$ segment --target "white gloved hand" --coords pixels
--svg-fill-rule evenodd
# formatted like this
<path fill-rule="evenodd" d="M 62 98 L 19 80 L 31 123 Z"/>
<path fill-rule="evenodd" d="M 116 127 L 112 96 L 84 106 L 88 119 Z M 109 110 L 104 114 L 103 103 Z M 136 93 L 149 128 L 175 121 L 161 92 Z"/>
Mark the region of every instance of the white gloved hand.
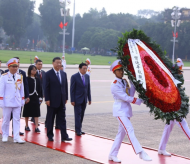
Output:
<path fill-rule="evenodd" d="M 143 104 L 143 100 L 138 98 L 137 99 L 135 103 L 137 105 L 141 105 L 142 102 Z"/>

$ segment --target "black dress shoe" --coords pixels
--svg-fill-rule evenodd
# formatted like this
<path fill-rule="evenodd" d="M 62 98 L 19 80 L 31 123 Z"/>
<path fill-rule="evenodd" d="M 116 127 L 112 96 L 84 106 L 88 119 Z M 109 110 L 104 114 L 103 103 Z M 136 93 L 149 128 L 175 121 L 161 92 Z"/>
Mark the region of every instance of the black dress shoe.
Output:
<path fill-rule="evenodd" d="M 19 132 L 19 136 L 20 134 L 21 136 L 25 134 L 21 132 Z"/>
<path fill-rule="evenodd" d="M 29 127 L 25 127 L 25 131 L 30 131 L 30 128 Z"/>
<path fill-rule="evenodd" d="M 42 132 L 40 131 L 39 128 L 35 128 L 35 132 L 38 133 Z"/>
<path fill-rule="evenodd" d="M 55 126 L 55 129 L 61 129 L 57 126 Z"/>
<path fill-rule="evenodd" d="M 85 132 L 81 132 L 82 135 L 86 133 Z"/>
<path fill-rule="evenodd" d="M 83 134 L 81 133 L 76 133 L 77 136 L 81 136 Z"/>
<path fill-rule="evenodd" d="M 71 138 L 65 138 L 67 139 L 62 139 L 62 142 L 67 141 L 71 141 L 73 139 Z"/>
<path fill-rule="evenodd" d="M 53 138 L 48 138 L 48 141 L 54 141 Z"/>

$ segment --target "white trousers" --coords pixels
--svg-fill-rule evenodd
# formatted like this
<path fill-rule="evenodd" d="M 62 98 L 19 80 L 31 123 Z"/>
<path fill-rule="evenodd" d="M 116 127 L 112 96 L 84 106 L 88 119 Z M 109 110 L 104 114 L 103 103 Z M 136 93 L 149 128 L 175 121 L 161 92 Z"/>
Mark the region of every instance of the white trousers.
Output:
<path fill-rule="evenodd" d="M 185 119 L 184 118 L 181 122 L 175 121 L 177 120 L 172 121 L 171 120 L 169 125 L 165 125 L 165 126 L 162 137 L 160 142 L 159 149 L 160 150 L 166 150 L 166 146 L 171 132 L 174 126 L 174 124 L 177 124 L 182 130 L 189 140 L 190 140 L 190 130 L 187 123 Z"/>
<path fill-rule="evenodd" d="M 14 139 L 18 139 L 20 136 L 19 137 L 20 125 L 20 117 L 21 107 L 12 107 L 14 108 L 8 107 L 4 107 L 3 110 L 3 115 L 2 130 L 2 136 L 4 137 L 8 137 L 9 135 L 9 127 L 10 123 L 11 111 L 13 115 L 13 131 Z"/>
<path fill-rule="evenodd" d="M 119 127 L 118 132 L 115 139 L 113 144 L 109 155 L 112 156 L 117 156 L 122 142 L 126 134 L 127 134 L 127 135 L 132 146 L 135 153 L 138 154 L 143 150 L 134 133 L 134 130 L 129 118 L 127 117 L 117 117 L 117 118 L 119 122 Z"/>

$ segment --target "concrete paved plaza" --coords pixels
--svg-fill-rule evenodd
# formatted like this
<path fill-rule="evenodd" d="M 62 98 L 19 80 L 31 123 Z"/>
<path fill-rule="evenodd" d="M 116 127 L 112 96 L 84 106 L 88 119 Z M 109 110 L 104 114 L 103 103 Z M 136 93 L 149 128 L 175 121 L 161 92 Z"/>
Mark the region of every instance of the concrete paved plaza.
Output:
<path fill-rule="evenodd" d="M 110 91 L 110 87 L 111 83 L 114 78 L 113 73 L 109 71 L 109 66 L 93 66 L 91 76 L 91 85 L 92 101 L 92 105 L 88 105 L 86 110 L 86 114 L 84 118 L 83 131 L 110 138 L 114 138 L 117 133 L 118 123 L 116 119 L 112 116 L 112 112 L 113 98 Z M 15 154 L 19 155 L 18 159 L 19 163 L 32 163 L 32 161 L 36 161 L 33 163 L 50 163 L 54 164 L 65 163 L 95 163 L 90 161 L 70 155 L 52 150 L 45 148 L 29 143 L 22 145 L 16 145 L 12 143 L 12 138 L 9 138 L 10 142 L 6 143 L 2 143 L 0 140 L 0 159 L 4 158 L 3 163 L 12 163 L 15 159 Z M 134 127 L 136 136 L 140 143 L 144 146 L 153 148 L 158 149 L 159 143 L 164 127 L 164 123 L 160 120 L 154 120 L 154 117 L 150 115 L 149 110 L 145 105 L 137 106 L 132 104 L 134 117 L 130 118 Z M 171 134 L 168 144 L 167 149 L 169 152 L 188 157 L 190 158 L 190 142 L 179 127 L 175 126 Z M 70 103 L 70 95 L 69 97 L 69 101 L 66 106 L 67 119 L 67 127 L 73 129 L 74 129 L 74 110 Z M 190 69 L 185 69 L 184 74 L 185 80 L 186 94 L 190 97 Z M 70 79 L 71 75 L 78 72 L 77 66 L 68 66 L 66 71 L 68 78 L 68 83 L 70 86 Z M 46 106 L 44 101 L 41 106 L 41 114 L 40 121 L 44 121 L 46 113 Z M 45 71 L 50 69 L 51 65 L 44 65 Z M 190 115 L 188 114 L 187 121 L 190 126 Z M 124 141 L 129 142 L 126 136 Z M 2 115 L 2 110 L 0 110 L 0 118 Z M 23 70 L 27 71 L 26 66 Z M 64 162 L 60 160 L 68 160 Z M 25 131 L 22 128 L 21 131 Z M 126 159 L 127 157 L 127 151 L 126 153 Z M 107 156 L 109 153 L 107 151 Z M 52 159 L 50 158 L 52 155 Z"/>

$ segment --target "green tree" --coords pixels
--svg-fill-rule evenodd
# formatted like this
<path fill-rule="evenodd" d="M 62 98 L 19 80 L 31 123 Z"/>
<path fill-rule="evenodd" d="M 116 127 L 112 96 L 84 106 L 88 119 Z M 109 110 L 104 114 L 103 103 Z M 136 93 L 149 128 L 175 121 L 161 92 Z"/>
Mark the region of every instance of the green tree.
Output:
<path fill-rule="evenodd" d="M 19 45 L 20 39 L 25 33 L 26 32 L 26 28 L 32 23 L 33 12 L 34 6 L 34 2 L 33 2 L 29 0 L 0 0 L 0 14 L 3 19 L 3 23 L 2 26 L 7 35 L 9 35 L 11 38 L 11 42 L 15 42 L 16 45 Z"/>
<path fill-rule="evenodd" d="M 33 48 L 33 39 L 34 41 L 34 49 L 36 45 L 38 40 L 44 39 L 43 30 L 42 32 L 41 23 L 41 19 L 40 15 L 39 15 L 35 13 L 34 12 L 33 21 L 31 25 L 27 27 L 25 37 L 26 39 L 30 39 L 30 41 L 31 41 L 29 46 L 32 48 Z"/>
<path fill-rule="evenodd" d="M 61 8 L 58 0 L 43 0 L 43 3 L 40 5 L 39 10 L 41 14 L 41 26 L 43 30 L 44 34 L 47 38 L 50 45 L 50 47 L 49 51 L 55 51 L 59 33 L 61 30 L 59 26 L 60 22 L 63 21 L 63 16 L 62 18 L 60 12 L 60 8 Z"/>

